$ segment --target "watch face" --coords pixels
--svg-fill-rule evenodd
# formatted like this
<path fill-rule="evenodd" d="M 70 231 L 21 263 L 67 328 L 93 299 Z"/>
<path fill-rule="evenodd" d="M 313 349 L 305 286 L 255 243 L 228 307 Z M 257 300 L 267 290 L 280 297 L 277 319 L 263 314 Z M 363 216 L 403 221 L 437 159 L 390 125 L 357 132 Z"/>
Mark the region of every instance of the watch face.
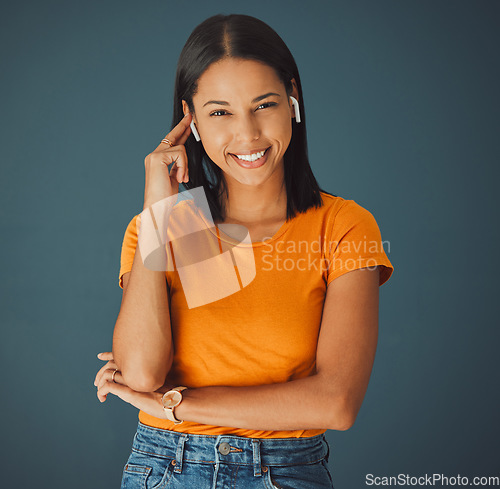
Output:
<path fill-rule="evenodd" d="M 176 406 L 181 400 L 183 395 L 179 392 L 175 391 L 165 394 L 162 399 L 162 403 L 165 408 L 172 408 Z"/>

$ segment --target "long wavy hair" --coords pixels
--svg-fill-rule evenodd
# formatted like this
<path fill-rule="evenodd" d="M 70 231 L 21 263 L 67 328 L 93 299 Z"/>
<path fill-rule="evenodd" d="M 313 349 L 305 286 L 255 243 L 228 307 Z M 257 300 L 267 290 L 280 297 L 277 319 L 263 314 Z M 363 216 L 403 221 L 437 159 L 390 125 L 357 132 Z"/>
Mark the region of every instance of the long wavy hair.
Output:
<path fill-rule="evenodd" d="M 320 188 L 313 174 L 308 158 L 306 128 L 306 117 L 300 77 L 296 63 L 290 51 L 279 35 L 269 25 L 254 17 L 241 14 L 217 14 L 205 20 L 194 29 L 183 47 L 178 62 L 175 83 L 172 128 L 183 118 L 182 100 L 186 101 L 190 111 L 194 113 L 193 97 L 196 93 L 199 78 L 211 64 L 225 58 L 236 58 L 260 61 L 273 68 L 285 87 L 288 97 L 292 92 L 291 78 L 295 79 L 298 91 L 301 122 L 292 124 L 292 135 L 290 143 L 284 155 L 284 180 L 287 197 L 287 221 L 293 218 L 297 212 L 303 213 L 312 206 L 320 207 L 324 204 L 319 191 L 329 193 Z M 189 182 L 183 184 L 186 190 L 203 186 L 213 219 L 223 222 L 225 218 L 224 194 L 228 198 L 228 191 L 223 172 L 207 155 L 201 142 L 197 142 L 192 133 L 185 143 L 188 160 Z"/>

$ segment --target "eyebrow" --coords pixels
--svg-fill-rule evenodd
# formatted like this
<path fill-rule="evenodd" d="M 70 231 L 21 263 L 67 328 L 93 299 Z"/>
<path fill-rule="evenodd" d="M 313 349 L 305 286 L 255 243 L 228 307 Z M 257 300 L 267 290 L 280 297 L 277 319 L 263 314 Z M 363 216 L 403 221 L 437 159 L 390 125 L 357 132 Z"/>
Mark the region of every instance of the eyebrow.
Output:
<path fill-rule="evenodd" d="M 252 100 L 252 103 L 255 103 L 270 96 L 274 95 L 279 97 L 280 95 L 276 93 L 272 92 L 267 93 L 259 96 Z M 202 106 L 204 107 L 207 105 L 211 104 L 224 105 L 231 105 L 226 101 L 220 101 L 212 100 L 207 102 Z"/>

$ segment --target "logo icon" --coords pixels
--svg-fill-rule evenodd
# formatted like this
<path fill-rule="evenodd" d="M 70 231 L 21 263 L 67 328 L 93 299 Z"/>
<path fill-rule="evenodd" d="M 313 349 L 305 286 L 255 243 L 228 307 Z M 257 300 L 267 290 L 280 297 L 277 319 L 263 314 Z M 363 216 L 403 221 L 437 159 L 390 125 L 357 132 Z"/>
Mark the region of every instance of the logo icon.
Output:
<path fill-rule="evenodd" d="M 220 223 L 217 227 L 213 221 L 204 189 L 200 186 L 163 199 L 141 212 L 138 219 L 138 244 L 144 266 L 151 271 L 177 271 L 189 309 L 199 307 L 224 298 L 238 292 L 253 281 L 256 274 L 255 257 L 248 229 L 241 225 Z"/>

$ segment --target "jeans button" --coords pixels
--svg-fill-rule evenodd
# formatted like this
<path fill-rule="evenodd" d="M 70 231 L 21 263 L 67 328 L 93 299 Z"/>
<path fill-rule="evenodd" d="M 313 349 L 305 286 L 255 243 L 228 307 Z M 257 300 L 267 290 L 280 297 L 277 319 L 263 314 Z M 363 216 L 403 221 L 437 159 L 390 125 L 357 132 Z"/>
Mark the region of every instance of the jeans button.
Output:
<path fill-rule="evenodd" d="M 229 443 L 226 442 L 222 442 L 219 446 L 219 448 L 218 449 L 221 454 L 226 455 L 230 452 L 230 447 Z"/>

